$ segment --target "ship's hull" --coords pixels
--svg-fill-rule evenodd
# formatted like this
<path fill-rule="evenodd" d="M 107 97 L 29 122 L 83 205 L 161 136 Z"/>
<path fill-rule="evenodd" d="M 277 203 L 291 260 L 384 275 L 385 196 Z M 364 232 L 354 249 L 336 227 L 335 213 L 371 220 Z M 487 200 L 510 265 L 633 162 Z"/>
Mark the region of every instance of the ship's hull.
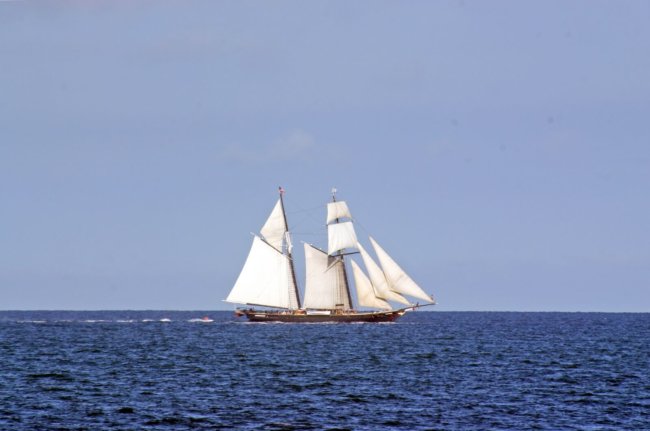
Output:
<path fill-rule="evenodd" d="M 404 315 L 407 309 L 394 310 L 383 312 L 346 312 L 326 314 L 324 313 L 307 313 L 300 311 L 264 311 L 249 309 L 235 311 L 237 316 L 246 316 L 249 321 L 254 322 L 274 322 L 297 323 L 373 323 L 392 322 Z"/>

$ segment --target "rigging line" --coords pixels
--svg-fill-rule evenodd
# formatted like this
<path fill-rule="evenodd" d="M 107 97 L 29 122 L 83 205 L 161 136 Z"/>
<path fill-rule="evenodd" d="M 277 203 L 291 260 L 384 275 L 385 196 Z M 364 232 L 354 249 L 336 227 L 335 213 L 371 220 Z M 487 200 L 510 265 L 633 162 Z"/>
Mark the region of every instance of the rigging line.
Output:
<path fill-rule="evenodd" d="M 314 232 L 316 231 L 308 232 L 294 232 L 296 231 L 292 232 L 293 235 L 310 236 L 315 236 L 326 237 L 327 235 L 327 233 L 326 232 L 320 233 L 322 232 Z"/>
<path fill-rule="evenodd" d="M 310 224 L 317 223 L 319 227 L 323 224 L 316 218 L 316 214 L 314 210 L 311 211 L 302 212 L 303 216 L 299 221 L 293 225 L 293 233 L 298 228 L 308 229 L 306 230 L 314 231 L 314 229 Z M 318 207 L 318 208 L 322 209 L 322 206 Z"/>
<path fill-rule="evenodd" d="M 306 208 L 300 207 L 297 209 L 292 209 L 291 211 L 287 211 L 287 214 L 289 214 L 312 213 L 317 211 L 315 210 L 321 210 L 326 206 L 321 204 L 322 205 L 313 206 Z"/>
<path fill-rule="evenodd" d="M 298 222 L 294 224 L 294 228 L 298 226 L 301 226 L 301 224 L 308 220 L 311 217 L 307 216 L 309 217 L 304 217 Z M 291 231 L 294 233 L 295 233 L 295 229 Z"/>
<path fill-rule="evenodd" d="M 355 218 L 352 219 L 352 220 L 354 224 L 359 226 L 366 236 L 370 237 L 370 232 Z"/>
<path fill-rule="evenodd" d="M 308 208 L 302 208 L 294 210 L 288 211 L 287 210 L 287 214 L 294 214 L 306 212 L 314 211 L 318 209 L 322 209 L 322 208 L 327 206 L 322 204 L 320 205 Z"/>
<path fill-rule="evenodd" d="M 312 212 L 307 212 L 303 218 L 297 223 L 293 227 L 298 226 L 300 225 L 309 219 L 310 219 L 315 222 L 319 224 L 318 225 L 322 227 L 322 222 L 317 219 L 314 211 L 310 211 Z"/>

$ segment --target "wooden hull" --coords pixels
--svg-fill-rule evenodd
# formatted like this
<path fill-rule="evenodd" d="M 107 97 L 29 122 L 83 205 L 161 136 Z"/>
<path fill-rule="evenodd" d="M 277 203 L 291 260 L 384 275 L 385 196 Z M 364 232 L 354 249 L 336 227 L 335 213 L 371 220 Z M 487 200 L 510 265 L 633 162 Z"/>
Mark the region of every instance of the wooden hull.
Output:
<path fill-rule="evenodd" d="M 264 311 L 249 309 L 235 311 L 238 317 L 245 316 L 252 322 L 274 322 L 297 323 L 371 323 L 392 322 L 404 315 L 407 309 L 393 310 L 385 312 L 345 312 L 333 314 L 324 314 L 284 311 Z"/>

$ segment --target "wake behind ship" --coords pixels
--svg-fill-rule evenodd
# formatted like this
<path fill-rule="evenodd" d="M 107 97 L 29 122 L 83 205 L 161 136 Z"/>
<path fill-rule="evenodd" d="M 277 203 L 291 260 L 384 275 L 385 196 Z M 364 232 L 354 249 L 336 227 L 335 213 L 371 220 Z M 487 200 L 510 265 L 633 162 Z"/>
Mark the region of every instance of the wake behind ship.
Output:
<path fill-rule="evenodd" d="M 255 322 L 303 322 L 307 323 L 330 322 L 391 322 L 404 315 L 406 311 L 425 306 L 435 304 L 435 300 L 416 284 L 373 238 L 369 239 L 379 261 L 378 265 L 358 241 L 354 228 L 351 214 L 345 201 L 336 201 L 336 190 L 332 189 L 332 201 L 327 204 L 328 248 L 324 251 L 313 245 L 305 243 L 306 278 L 304 299 L 301 303 L 292 254 L 293 249 L 284 206 L 284 190 L 280 187 L 278 200 L 259 235 L 255 235 L 252 246 L 243 268 L 234 286 L 225 301 L 246 306 L 237 309 L 235 313 Z M 354 307 L 348 280 L 346 257 L 359 253 L 368 275 L 360 267 L 355 261 L 350 259 L 359 309 Z M 421 304 L 409 301 L 407 296 L 425 301 Z M 390 303 L 399 303 L 402 307 L 394 308 Z"/>

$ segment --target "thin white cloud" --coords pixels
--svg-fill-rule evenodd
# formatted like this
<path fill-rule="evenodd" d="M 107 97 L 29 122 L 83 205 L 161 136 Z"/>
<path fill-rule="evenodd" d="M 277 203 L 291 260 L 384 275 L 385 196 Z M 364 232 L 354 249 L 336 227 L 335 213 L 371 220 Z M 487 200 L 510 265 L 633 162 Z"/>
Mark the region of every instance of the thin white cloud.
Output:
<path fill-rule="evenodd" d="M 315 150 L 316 146 L 315 140 L 311 135 L 300 129 L 295 129 L 272 141 L 268 144 L 259 146 L 252 144 L 233 143 L 225 147 L 218 156 L 222 161 L 235 161 L 254 164 L 272 162 L 277 162 L 297 160 L 305 160 L 311 158 Z"/>
<path fill-rule="evenodd" d="M 276 158 L 286 159 L 303 158 L 308 157 L 311 152 L 315 147 L 315 141 L 313 137 L 307 133 L 301 130 L 294 130 L 285 136 L 277 140 L 270 146 L 269 150 L 274 153 Z"/>

